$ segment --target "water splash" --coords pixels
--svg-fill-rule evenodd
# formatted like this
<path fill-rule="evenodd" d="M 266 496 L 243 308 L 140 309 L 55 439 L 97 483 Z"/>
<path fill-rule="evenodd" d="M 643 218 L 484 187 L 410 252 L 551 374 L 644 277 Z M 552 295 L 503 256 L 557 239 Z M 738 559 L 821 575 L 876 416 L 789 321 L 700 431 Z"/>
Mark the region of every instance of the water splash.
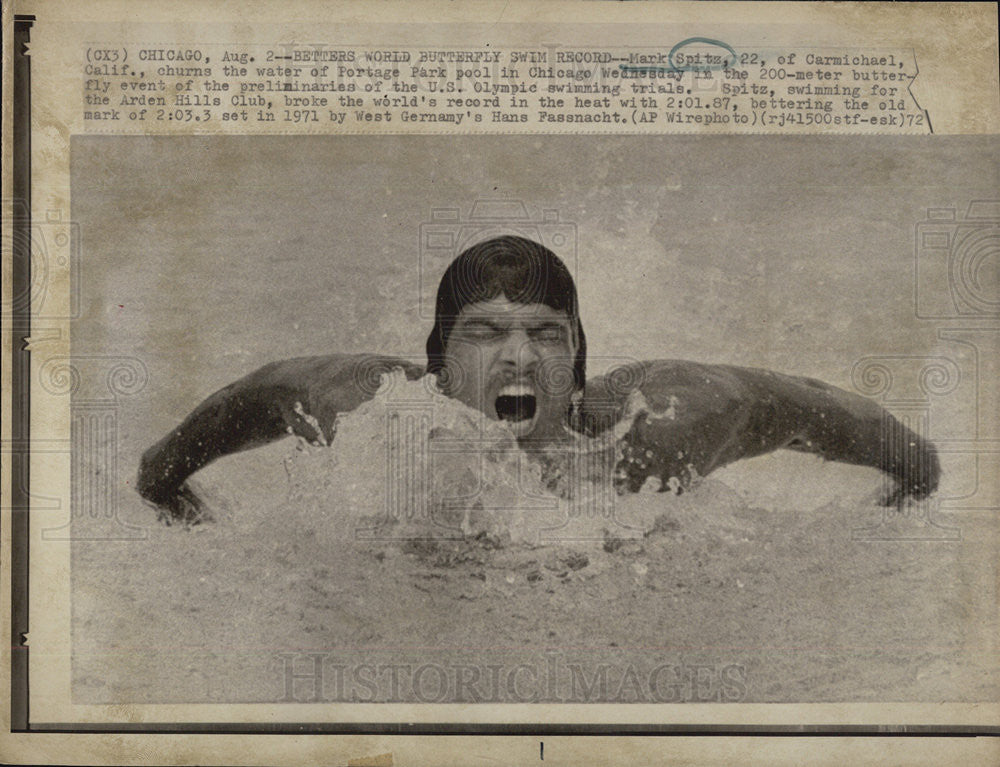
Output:
<path fill-rule="evenodd" d="M 542 450 L 523 450 L 508 426 L 439 393 L 432 377 L 409 382 L 400 370 L 384 376 L 376 396 L 355 410 L 337 417 L 336 436 L 330 449 L 302 444 L 284 461 L 289 480 L 288 502 L 299 522 L 326 539 L 483 539 L 497 543 L 603 542 L 608 539 L 637 538 L 652 529 L 663 504 L 624 503 L 614 490 L 612 480 L 616 449 L 614 433 L 592 439 L 567 430 L 566 441 Z"/>

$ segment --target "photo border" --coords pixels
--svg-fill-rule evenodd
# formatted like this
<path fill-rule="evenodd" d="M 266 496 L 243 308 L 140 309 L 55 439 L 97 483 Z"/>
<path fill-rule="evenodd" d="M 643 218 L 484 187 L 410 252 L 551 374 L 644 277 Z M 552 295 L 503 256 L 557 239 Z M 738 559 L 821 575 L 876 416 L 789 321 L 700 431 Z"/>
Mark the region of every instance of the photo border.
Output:
<path fill-rule="evenodd" d="M 32 319 L 29 301 L 14 303 L 11 324 L 11 440 L 8 452 L 11 463 L 10 521 L 11 525 L 11 662 L 10 733 L 204 734 L 473 735 L 601 736 L 614 735 L 641 737 L 676 736 L 890 736 L 897 738 L 1000 735 L 1000 725 L 913 724 L 881 725 L 859 723 L 842 725 L 818 724 L 636 724 L 632 725 L 552 723 L 542 724 L 492 723 L 481 724 L 456 723 L 335 723 L 313 722 L 268 724 L 210 723 L 33 723 L 30 719 L 30 681 L 28 675 L 28 590 L 31 480 L 30 471 L 31 443 L 30 439 L 31 351 L 28 342 Z M 31 240 L 31 63 L 27 51 L 35 15 L 14 16 L 12 184 L 13 200 L 29 200 L 27 217 L 14 218 L 11 226 Z M 12 296 L 30 295 L 31 275 L 30 245 L 19 247 L 15 238 L 11 284 Z"/>

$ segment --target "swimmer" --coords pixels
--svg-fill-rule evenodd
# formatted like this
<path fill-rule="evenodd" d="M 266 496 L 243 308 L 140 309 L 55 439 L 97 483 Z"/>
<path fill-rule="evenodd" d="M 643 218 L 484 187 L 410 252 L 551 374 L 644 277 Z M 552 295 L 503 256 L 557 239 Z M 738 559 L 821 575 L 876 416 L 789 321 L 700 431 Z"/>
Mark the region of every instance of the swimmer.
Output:
<path fill-rule="evenodd" d="M 940 471 L 936 448 L 871 400 L 816 380 L 758 369 L 675 360 L 634 362 L 587 381 L 585 340 L 574 282 L 562 261 L 546 247 L 525 238 L 504 235 L 472 245 L 449 265 L 438 288 L 434 325 L 426 341 L 427 367 L 398 358 L 369 354 L 305 357 L 271 363 L 209 396 L 176 428 L 142 454 L 137 489 L 145 500 L 159 509 L 161 519 L 191 521 L 201 517 L 201 503 L 186 481 L 189 476 L 221 456 L 256 447 L 293 434 L 318 444 L 335 444 L 336 418 L 374 397 L 382 374 L 401 368 L 409 381 L 435 374 L 440 392 L 507 424 L 524 450 L 531 452 L 578 435 L 620 434 L 613 477 L 618 492 L 637 492 L 651 477 L 660 480 L 662 490 L 683 491 L 697 478 L 734 461 L 785 448 L 818 454 L 825 459 L 878 468 L 895 479 L 895 488 L 881 500 L 887 506 L 925 497 L 937 489 Z"/>

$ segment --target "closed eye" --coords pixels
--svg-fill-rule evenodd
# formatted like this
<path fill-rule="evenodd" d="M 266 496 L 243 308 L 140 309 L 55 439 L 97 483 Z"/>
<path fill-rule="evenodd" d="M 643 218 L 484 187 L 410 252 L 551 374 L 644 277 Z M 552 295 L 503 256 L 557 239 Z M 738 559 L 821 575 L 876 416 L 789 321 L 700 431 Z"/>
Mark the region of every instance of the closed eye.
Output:
<path fill-rule="evenodd" d="M 485 321 L 472 321 L 465 324 L 461 329 L 461 335 L 470 339 L 485 340 L 497 338 L 501 336 L 506 331 L 501 327 L 493 323 Z"/>
<path fill-rule="evenodd" d="M 563 329 L 558 325 L 553 324 L 534 328 L 528 331 L 529 336 L 532 340 L 549 343 L 556 343 L 562 341 L 563 337 Z"/>

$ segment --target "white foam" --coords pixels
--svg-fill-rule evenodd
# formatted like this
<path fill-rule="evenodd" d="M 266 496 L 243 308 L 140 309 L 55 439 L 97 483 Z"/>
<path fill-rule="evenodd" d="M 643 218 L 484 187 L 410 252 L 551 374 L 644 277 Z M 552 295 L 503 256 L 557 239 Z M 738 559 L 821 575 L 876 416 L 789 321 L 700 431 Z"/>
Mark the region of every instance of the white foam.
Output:
<path fill-rule="evenodd" d="M 667 520 L 685 519 L 685 529 L 732 530 L 733 541 L 744 538 L 742 512 L 749 508 L 796 510 L 835 504 L 844 499 L 866 506 L 871 487 L 881 484 L 878 472 L 785 452 L 729 466 L 703 481 L 689 465 L 696 485 L 679 495 L 657 491 L 658 480 L 647 482 L 640 493 L 616 494 L 612 474 L 619 456 L 619 427 L 593 440 L 567 430 L 567 441 L 540 454 L 524 452 L 506 423 L 492 419 L 438 392 L 433 377 L 408 382 L 401 370 L 385 377 L 375 398 L 337 419 L 336 436 L 328 449 L 301 442 L 285 459 L 289 491 L 282 515 L 326 546 L 368 540 L 452 539 L 477 537 L 503 544 L 568 544 L 585 547 L 601 545 L 606 538 L 638 538 Z M 649 405 L 637 392 L 626 406 L 625 429 Z M 678 492 L 679 481 L 669 477 L 664 489 Z M 649 417 L 670 417 L 665 411 Z"/>
<path fill-rule="evenodd" d="M 400 370 L 386 376 L 374 398 L 336 420 L 336 436 L 330 449 L 294 450 L 285 461 L 290 483 L 289 505 L 297 523 L 330 542 L 369 537 L 391 538 L 488 536 L 502 541 L 532 544 L 565 540 L 602 542 L 605 537 L 640 537 L 655 521 L 644 507 L 622 514 L 627 507 L 610 482 L 615 446 L 610 436 L 592 440 L 573 433 L 568 442 L 531 456 L 521 449 L 508 426 L 439 393 L 432 378 L 408 382 Z"/>

